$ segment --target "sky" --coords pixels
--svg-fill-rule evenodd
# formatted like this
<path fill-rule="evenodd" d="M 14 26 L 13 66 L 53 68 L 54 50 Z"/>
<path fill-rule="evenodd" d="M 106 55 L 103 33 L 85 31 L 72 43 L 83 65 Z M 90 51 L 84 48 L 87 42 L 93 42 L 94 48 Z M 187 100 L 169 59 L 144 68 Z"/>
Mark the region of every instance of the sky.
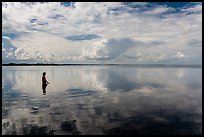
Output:
<path fill-rule="evenodd" d="M 107 63 L 132 64 L 202 64 L 202 3 L 198 2 L 94 2 L 17 2 L 2 2 L 2 63 L 17 63 L 21 62 L 32 63 L 36 63 L 40 62 L 45 63 Z"/>

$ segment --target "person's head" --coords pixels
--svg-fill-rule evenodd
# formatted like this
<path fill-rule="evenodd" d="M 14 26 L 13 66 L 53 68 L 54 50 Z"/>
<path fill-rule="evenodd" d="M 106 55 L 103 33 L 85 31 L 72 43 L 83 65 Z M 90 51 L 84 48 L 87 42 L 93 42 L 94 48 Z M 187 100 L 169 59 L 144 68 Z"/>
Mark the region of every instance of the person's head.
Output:
<path fill-rule="evenodd" d="M 46 72 L 43 72 L 43 76 L 47 75 L 46 74 Z"/>

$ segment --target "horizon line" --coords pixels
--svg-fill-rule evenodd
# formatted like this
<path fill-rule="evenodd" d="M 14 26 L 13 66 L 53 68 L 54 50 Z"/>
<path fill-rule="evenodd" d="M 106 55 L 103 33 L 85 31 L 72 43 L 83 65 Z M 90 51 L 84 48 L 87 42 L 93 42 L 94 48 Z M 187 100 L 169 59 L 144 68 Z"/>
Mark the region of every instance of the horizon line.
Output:
<path fill-rule="evenodd" d="M 45 63 L 47 64 L 39 63 L 35 63 L 37 64 L 31 63 L 11 63 L 7 64 L 2 64 L 2 66 L 59 66 L 74 65 L 87 65 L 85 66 L 92 65 L 111 65 L 126 66 L 190 66 L 194 67 L 192 66 L 202 67 L 202 64 L 128 64 L 112 63 L 85 63 L 87 64 L 83 63 Z"/>

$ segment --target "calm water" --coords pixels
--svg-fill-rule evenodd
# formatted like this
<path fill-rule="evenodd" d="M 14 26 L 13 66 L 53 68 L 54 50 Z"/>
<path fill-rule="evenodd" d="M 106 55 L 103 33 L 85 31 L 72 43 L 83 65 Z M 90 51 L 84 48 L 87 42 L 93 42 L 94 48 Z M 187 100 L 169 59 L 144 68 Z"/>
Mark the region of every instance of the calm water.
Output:
<path fill-rule="evenodd" d="M 2 134 L 93 134 L 202 134 L 202 68 L 169 68 L 116 66 L 65 66 L 47 67 L 31 66 L 27 67 L 2 67 Z M 46 77 L 50 84 L 47 87 L 46 94 L 43 94 L 41 83 L 42 71 L 47 71 Z"/>

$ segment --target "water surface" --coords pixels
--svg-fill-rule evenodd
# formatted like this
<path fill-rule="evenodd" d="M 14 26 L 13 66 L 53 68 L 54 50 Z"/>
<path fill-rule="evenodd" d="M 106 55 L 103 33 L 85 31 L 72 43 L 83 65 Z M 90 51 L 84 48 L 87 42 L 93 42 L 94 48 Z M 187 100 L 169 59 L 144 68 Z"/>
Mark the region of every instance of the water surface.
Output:
<path fill-rule="evenodd" d="M 2 67 L 2 134 L 85 134 L 163 134 L 202 134 L 202 68 L 170 68 L 122 66 L 30 66 L 7 67 Z M 50 84 L 47 87 L 45 96 L 43 93 L 41 83 L 42 71 L 47 73 L 46 77 Z"/>

